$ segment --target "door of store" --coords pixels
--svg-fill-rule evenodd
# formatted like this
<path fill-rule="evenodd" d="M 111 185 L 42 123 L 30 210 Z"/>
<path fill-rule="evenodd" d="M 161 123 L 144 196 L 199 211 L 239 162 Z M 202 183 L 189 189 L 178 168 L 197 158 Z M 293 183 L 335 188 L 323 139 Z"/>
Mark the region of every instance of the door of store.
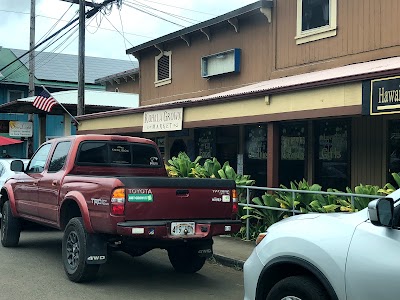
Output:
<path fill-rule="evenodd" d="M 307 122 L 300 122 L 298 123 L 282 123 L 280 126 L 280 150 L 279 173 L 279 184 L 290 188 L 290 182 L 294 181 L 298 182 L 307 177 L 306 159 L 307 148 L 306 150 L 307 140 Z"/>
<path fill-rule="evenodd" d="M 236 170 L 237 168 L 237 157 L 239 146 L 239 126 L 229 126 L 225 127 L 220 127 L 216 128 L 216 159 L 220 162 L 221 166 L 227 161 L 229 162 L 230 166 Z"/>
<path fill-rule="evenodd" d="M 244 165 L 243 167 L 245 175 L 250 175 L 252 180 L 253 179 L 256 181 L 254 185 L 264 187 L 267 185 L 267 127 L 264 123 L 259 125 L 249 125 L 245 127 L 245 142 Z"/>
<path fill-rule="evenodd" d="M 346 187 L 350 187 L 350 154 L 351 156 L 349 139 L 351 133 L 350 126 L 350 120 L 346 119 L 336 119 L 332 120 L 314 121 L 315 135 L 315 178 L 314 182 L 321 185 L 324 190 L 331 188 L 337 189 L 341 191 L 345 191 Z"/>

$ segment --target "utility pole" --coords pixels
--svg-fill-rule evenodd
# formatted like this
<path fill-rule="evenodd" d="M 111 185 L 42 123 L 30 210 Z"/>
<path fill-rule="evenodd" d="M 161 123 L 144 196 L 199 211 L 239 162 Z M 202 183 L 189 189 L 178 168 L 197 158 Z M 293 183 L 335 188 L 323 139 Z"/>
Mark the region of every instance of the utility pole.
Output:
<path fill-rule="evenodd" d="M 84 97 L 85 89 L 85 0 L 79 0 L 79 33 L 78 56 L 78 98 L 77 115 L 85 115 L 85 101 Z"/>
<path fill-rule="evenodd" d="M 31 97 L 35 95 L 35 86 L 34 82 L 35 76 L 35 58 L 34 51 L 32 51 L 35 46 L 35 10 L 36 0 L 31 0 L 30 21 L 30 48 L 31 52 L 29 54 L 29 80 L 28 95 Z M 30 158 L 33 154 L 33 136 L 28 138 L 27 143 L 27 157 Z M 33 123 L 33 114 L 28 114 L 28 121 Z"/>
<path fill-rule="evenodd" d="M 85 101 L 84 97 L 85 85 L 85 18 L 89 18 L 93 16 L 103 7 L 110 3 L 119 0 L 106 0 L 100 4 L 83 0 L 61 0 L 61 1 L 79 4 L 79 32 L 78 55 L 78 98 L 77 115 L 81 115 L 85 114 Z M 85 9 L 87 5 L 93 8 L 86 14 Z"/>

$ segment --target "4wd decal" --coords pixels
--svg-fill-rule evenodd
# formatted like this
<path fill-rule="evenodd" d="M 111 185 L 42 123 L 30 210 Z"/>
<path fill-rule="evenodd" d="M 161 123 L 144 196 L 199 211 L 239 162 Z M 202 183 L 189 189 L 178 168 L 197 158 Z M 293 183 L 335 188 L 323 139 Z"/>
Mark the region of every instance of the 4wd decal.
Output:
<path fill-rule="evenodd" d="M 151 194 L 128 194 L 128 202 L 153 202 L 153 195 Z"/>
<path fill-rule="evenodd" d="M 87 261 L 98 261 L 105 260 L 106 258 L 106 256 L 100 255 L 101 256 L 97 255 L 98 256 L 94 255 L 93 256 L 89 256 L 87 259 Z"/>

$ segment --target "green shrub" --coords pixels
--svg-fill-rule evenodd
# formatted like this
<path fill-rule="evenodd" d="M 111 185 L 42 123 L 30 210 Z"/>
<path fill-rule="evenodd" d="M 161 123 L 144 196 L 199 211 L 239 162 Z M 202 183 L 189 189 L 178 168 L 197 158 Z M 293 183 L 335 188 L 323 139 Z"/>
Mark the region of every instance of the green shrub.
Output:
<path fill-rule="evenodd" d="M 266 193 L 260 197 L 255 197 L 251 199 L 252 203 L 257 205 L 288 209 L 294 208 L 302 213 L 316 212 L 321 213 L 344 212 L 354 212 L 359 211 L 367 207 L 372 198 L 354 197 L 354 205 L 352 205 L 350 196 L 329 195 L 300 193 L 295 193 L 287 191 L 278 191 L 274 193 Z M 237 186 L 254 186 L 255 180 L 250 179 L 250 175 L 243 175 L 237 174 L 227 161 L 222 166 L 216 158 L 206 159 L 203 165 L 198 164 L 201 158 L 200 155 L 192 162 L 186 153 L 182 152 L 168 161 L 168 165 L 165 166 L 169 177 L 175 177 L 218 178 L 235 180 Z M 259 233 L 266 231 L 268 227 L 282 219 L 291 215 L 293 213 L 245 206 L 239 206 L 238 217 L 243 220 L 250 220 L 250 239 L 256 239 Z M 380 188 L 377 186 L 360 184 L 353 189 L 355 194 L 374 195 L 380 196 L 389 194 L 395 191 L 396 187 L 389 183 Z M 302 191 L 311 191 L 318 192 L 322 189 L 320 185 L 316 184 L 310 184 L 304 179 L 298 182 L 290 182 L 290 189 L 281 184 L 281 189 L 288 189 Z M 238 190 L 239 203 L 245 204 L 247 199 L 246 190 L 242 188 Z M 246 227 L 243 226 L 237 236 L 244 238 L 246 237 Z M 397 185 L 400 186 L 400 174 L 394 173 L 392 175 Z M 330 188 L 326 191 L 336 193 L 344 193 L 336 189 Z M 346 188 L 346 193 L 353 193 L 350 188 Z"/>

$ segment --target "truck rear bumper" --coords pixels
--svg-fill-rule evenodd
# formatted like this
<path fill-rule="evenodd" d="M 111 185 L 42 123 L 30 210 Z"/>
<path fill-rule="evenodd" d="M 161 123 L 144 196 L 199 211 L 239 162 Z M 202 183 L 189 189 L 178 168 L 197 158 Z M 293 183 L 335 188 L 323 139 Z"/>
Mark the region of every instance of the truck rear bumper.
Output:
<path fill-rule="evenodd" d="M 176 239 L 195 239 L 211 237 L 217 235 L 236 233 L 239 231 L 242 223 L 240 220 L 230 220 L 209 219 L 205 220 L 192 220 L 188 221 L 184 220 L 165 220 L 143 221 L 129 221 L 117 223 L 117 232 L 119 235 L 141 238 Z M 195 227 L 194 234 L 173 235 L 171 232 L 171 224 L 174 222 L 195 222 Z"/>

